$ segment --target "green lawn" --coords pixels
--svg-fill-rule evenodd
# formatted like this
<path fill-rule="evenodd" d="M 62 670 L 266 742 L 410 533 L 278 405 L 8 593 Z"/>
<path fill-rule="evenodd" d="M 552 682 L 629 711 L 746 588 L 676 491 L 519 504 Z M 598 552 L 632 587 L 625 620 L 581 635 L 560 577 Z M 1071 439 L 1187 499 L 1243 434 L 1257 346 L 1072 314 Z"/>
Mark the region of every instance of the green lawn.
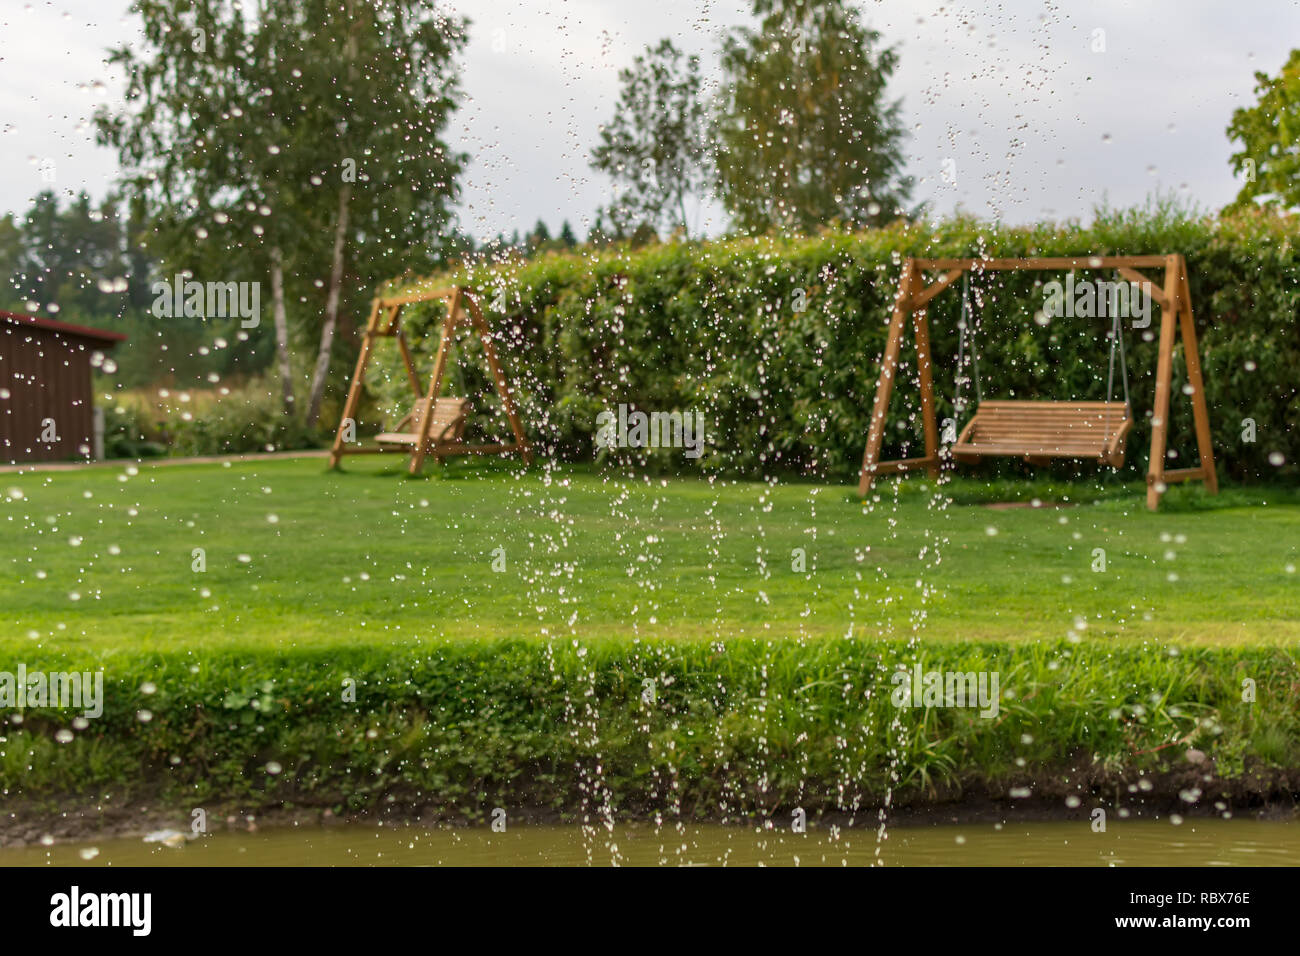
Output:
<path fill-rule="evenodd" d="M 1 641 L 35 660 L 41 649 L 82 652 L 309 646 L 480 637 L 735 637 L 920 636 L 925 639 L 1062 637 L 1084 624 L 1083 636 L 1221 643 L 1273 643 L 1300 639 L 1300 503 L 1279 491 L 1228 492 L 1218 500 L 1178 488 L 1161 514 L 1147 513 L 1137 492 L 1078 507 L 1004 509 L 956 503 L 989 490 L 975 477 L 936 487 L 915 477 L 900 487 L 884 481 L 865 510 L 846 487 L 621 477 L 580 469 L 538 467 L 522 475 L 494 463 L 460 462 L 418 481 L 399 477 L 397 459 L 350 459 L 346 472 L 328 473 L 319 458 L 231 464 L 121 467 L 0 476 Z M 796 547 L 806 550 L 806 572 L 791 570 Z M 205 550 L 206 572 L 191 570 L 196 547 Z M 1105 549 L 1106 571 L 1092 571 L 1096 548 Z M 506 570 L 491 567 L 500 547 Z"/>

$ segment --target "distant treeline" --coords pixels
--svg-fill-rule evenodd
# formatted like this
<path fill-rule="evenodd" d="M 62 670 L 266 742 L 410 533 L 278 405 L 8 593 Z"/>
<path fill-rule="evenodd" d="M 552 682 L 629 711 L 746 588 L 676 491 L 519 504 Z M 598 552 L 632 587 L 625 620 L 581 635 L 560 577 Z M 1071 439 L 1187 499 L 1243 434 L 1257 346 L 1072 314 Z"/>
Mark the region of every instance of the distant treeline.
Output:
<path fill-rule="evenodd" d="M 269 284 L 262 300 L 266 321 L 244 330 L 237 319 L 152 315 L 153 281 L 173 279 L 163 256 L 152 252 L 150 229 L 139 214 L 139 208 L 113 193 L 96 205 L 84 191 L 64 202 L 51 190 L 38 193 L 24 214 L 0 213 L 0 309 L 40 314 L 63 321 L 127 333 L 127 341 L 113 350 L 115 370 L 108 382 L 123 389 L 157 386 L 201 387 L 253 378 L 269 370 L 275 353 L 269 311 Z M 480 249 L 491 254 L 527 255 L 576 247 L 577 240 L 567 220 L 554 237 L 541 219 L 525 235 L 500 236 L 481 245 L 460 234 L 446 248 L 447 257 L 469 255 Z M 242 275 L 215 270 L 222 278 L 243 279 Z"/>

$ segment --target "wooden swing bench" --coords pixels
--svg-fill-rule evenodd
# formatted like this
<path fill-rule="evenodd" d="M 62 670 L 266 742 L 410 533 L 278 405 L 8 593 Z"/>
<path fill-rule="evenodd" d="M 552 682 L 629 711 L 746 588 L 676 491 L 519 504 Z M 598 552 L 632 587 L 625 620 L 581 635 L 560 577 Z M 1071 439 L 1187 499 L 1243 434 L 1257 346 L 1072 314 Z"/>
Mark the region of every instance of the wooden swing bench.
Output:
<path fill-rule="evenodd" d="M 433 417 L 428 430 L 429 454 L 446 454 L 457 445 L 463 444 L 463 436 L 471 402 L 462 398 L 444 397 L 433 400 L 434 408 Z M 423 398 L 415 401 L 411 411 L 396 424 L 393 431 L 378 434 L 375 440 L 380 445 L 412 446 L 418 443 L 423 417 L 428 414 L 431 399 Z"/>
<path fill-rule="evenodd" d="M 1033 464 L 1043 464 L 1054 458 L 1095 460 L 1119 469 L 1124 463 L 1126 442 L 1133 420 L 1125 403 L 1108 401 L 1058 401 L 988 400 L 981 403 L 951 449 L 952 458 L 962 462 L 973 462 L 988 457 L 1019 457 Z"/>

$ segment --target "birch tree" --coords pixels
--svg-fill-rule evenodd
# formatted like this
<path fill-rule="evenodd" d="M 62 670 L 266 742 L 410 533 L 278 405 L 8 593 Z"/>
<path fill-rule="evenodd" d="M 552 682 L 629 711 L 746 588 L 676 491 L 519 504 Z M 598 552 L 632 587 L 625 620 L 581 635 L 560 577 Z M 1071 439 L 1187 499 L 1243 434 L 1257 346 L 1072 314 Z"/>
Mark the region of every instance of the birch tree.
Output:
<path fill-rule="evenodd" d="M 97 116 L 99 139 L 118 150 L 127 184 L 147 199 L 159 248 L 169 250 L 170 264 L 205 270 L 219 280 L 270 277 L 277 357 L 286 411 L 294 406 L 290 351 L 295 342 L 314 348 L 303 416 L 311 426 L 318 421 L 333 361 L 340 318 L 346 309 L 362 312 L 378 283 L 408 270 L 431 270 L 453 228 L 452 207 L 465 157 L 449 148 L 443 137 L 460 95 L 454 57 L 464 44 L 466 21 L 443 14 L 431 0 L 266 0 L 243 4 L 226 0 L 137 0 L 132 6 L 143 22 L 144 45 L 114 49 L 109 57 L 128 77 L 124 109 Z"/>

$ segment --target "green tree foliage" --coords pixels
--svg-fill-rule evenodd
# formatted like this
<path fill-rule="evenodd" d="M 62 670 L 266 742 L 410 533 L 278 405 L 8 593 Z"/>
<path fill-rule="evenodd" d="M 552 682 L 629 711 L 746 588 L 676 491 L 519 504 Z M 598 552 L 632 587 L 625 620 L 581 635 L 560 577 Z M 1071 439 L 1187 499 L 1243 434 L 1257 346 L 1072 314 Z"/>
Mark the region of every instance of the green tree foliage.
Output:
<path fill-rule="evenodd" d="M 530 248 L 537 249 L 546 247 L 551 241 L 551 237 L 549 229 L 544 220 L 539 219 L 529 237 L 527 243 Z"/>
<path fill-rule="evenodd" d="M 593 150 L 591 166 L 613 178 L 617 196 L 604 212 L 616 234 L 634 231 L 638 225 L 688 232 L 687 198 L 701 194 L 708 182 L 706 111 L 701 95 L 702 82 L 698 56 L 686 56 L 666 38 L 636 57 L 631 68 L 620 71 L 621 91 L 614 118 L 600 129 L 600 144 Z"/>
<path fill-rule="evenodd" d="M 62 203 L 54 192 L 37 193 L 24 216 L 0 216 L 0 270 L 9 280 L 0 290 L 0 308 L 47 315 L 65 321 L 126 333 L 128 339 L 114 348 L 106 368 L 116 367 L 109 380 L 120 389 L 151 385 L 198 386 L 257 369 L 258 335 L 240 341 L 237 318 L 223 321 L 176 317 L 160 322 L 149 313 L 155 297 L 149 285 L 160 275 L 160 266 L 143 240 L 148 232 L 140 202 L 125 202 L 112 192 L 97 206 L 82 192 Z"/>
<path fill-rule="evenodd" d="M 21 225 L 12 213 L 0 214 L 0 277 L 4 277 L 4 284 L 0 286 L 0 308 L 17 309 L 24 298 L 21 289 L 24 277 L 19 275 L 23 267 L 24 254 Z"/>
<path fill-rule="evenodd" d="M 1243 145 L 1230 159 L 1233 170 L 1245 180 L 1234 204 L 1240 206 L 1256 202 L 1291 209 L 1300 206 L 1300 48 L 1292 51 L 1277 77 L 1273 78 L 1262 72 L 1255 73 L 1258 102 L 1254 107 L 1236 109 L 1227 131 L 1229 138 Z"/>
<path fill-rule="evenodd" d="M 263 0 L 254 7 L 227 0 L 135 0 L 146 40 L 141 49 L 125 45 L 109 57 L 127 73 L 126 109 L 97 117 L 100 140 L 116 148 L 129 184 L 144 201 L 172 268 L 190 268 L 201 281 L 272 280 L 268 304 L 283 304 L 300 339 L 318 339 L 307 411 L 309 422 L 317 417 L 333 355 L 334 333 L 340 314 L 361 312 L 378 280 L 410 270 L 426 271 L 439 260 L 464 157 L 450 150 L 442 137 L 459 93 L 452 57 L 464 42 L 464 22 L 439 14 L 429 0 Z M 281 333 L 282 375 L 287 371 L 287 334 Z"/>
<path fill-rule="evenodd" d="M 748 233 L 776 229 L 808 233 L 833 223 L 851 227 L 882 224 L 902 214 L 913 184 L 902 173 L 900 102 L 886 102 L 886 85 L 898 62 L 893 48 L 876 49 L 881 36 L 860 23 L 856 12 L 841 0 L 754 0 L 754 13 L 762 19 L 758 29 L 738 28 L 725 39 L 722 58 L 724 84 L 716 118 L 718 192 L 737 226 Z"/>
<path fill-rule="evenodd" d="M 96 208 L 84 191 L 72 197 L 66 207 L 61 206 L 55 193 L 46 189 L 35 196 L 28 212 L 9 240 L 20 250 L 11 286 L 25 309 L 30 300 L 37 310 L 73 321 L 84 321 L 120 311 L 119 301 L 106 301 L 105 295 L 126 291 L 124 241 L 118 218 L 118 200 L 111 195 Z"/>

